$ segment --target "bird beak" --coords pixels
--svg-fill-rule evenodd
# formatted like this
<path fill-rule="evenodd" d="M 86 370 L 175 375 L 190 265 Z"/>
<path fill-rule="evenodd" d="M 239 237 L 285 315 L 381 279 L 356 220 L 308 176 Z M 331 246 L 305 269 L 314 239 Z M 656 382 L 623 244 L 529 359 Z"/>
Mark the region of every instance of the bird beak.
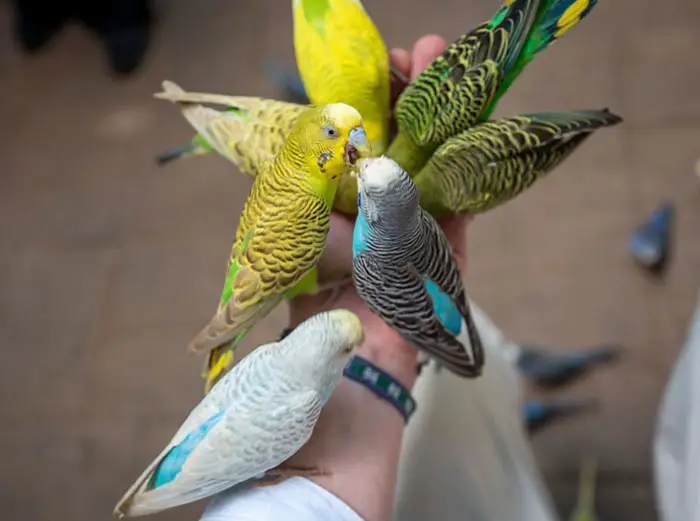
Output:
<path fill-rule="evenodd" d="M 362 175 L 364 170 L 364 165 L 371 161 L 372 157 L 367 157 L 365 158 L 361 158 L 350 172 L 351 176 L 359 180 L 362 179 Z"/>
<path fill-rule="evenodd" d="M 345 161 L 348 166 L 353 167 L 356 165 L 359 159 L 370 157 L 372 153 L 370 144 L 365 131 L 363 127 L 358 126 L 351 129 L 349 133 L 348 140 L 345 146 Z"/>

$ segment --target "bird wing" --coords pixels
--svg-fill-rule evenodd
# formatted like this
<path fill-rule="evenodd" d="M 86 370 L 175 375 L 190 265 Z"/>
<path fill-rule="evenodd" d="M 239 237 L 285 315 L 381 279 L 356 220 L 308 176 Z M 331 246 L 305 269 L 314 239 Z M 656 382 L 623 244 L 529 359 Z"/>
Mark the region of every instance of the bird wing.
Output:
<path fill-rule="evenodd" d="M 455 328 L 449 327 L 458 320 L 457 316 L 462 317 L 459 334 L 465 349 L 476 367 L 481 368 L 484 362 L 484 350 L 482 341 L 473 318 L 460 270 L 452 248 L 446 236 L 433 217 L 421 209 L 424 230 L 427 238 L 429 254 L 427 258 L 433 259 L 425 268 L 426 278 L 435 285 L 437 290 L 431 295 L 436 314 L 443 325 L 454 334 Z M 439 315 L 444 312 L 444 319 Z"/>
<path fill-rule="evenodd" d="M 219 346 L 245 332 L 279 303 L 284 298 L 284 294 L 295 286 L 300 279 L 315 267 L 324 249 L 330 221 L 330 216 L 327 208 L 322 200 L 310 197 L 304 197 L 285 207 L 283 211 L 278 208 L 265 212 L 250 230 L 235 261 L 231 265 L 231 296 L 214 316 L 209 323 L 190 343 L 189 350 L 196 353 L 203 353 Z"/>
<path fill-rule="evenodd" d="M 441 363 L 456 373 L 468 377 L 478 376 L 481 369 L 459 340 L 449 332 L 434 313 L 434 306 L 422 276 L 413 265 L 389 266 L 381 263 L 369 252 L 360 252 L 355 258 L 353 265 L 353 273 L 358 293 L 374 312 L 417 347 L 438 359 Z"/>
<path fill-rule="evenodd" d="M 258 402 L 255 407 L 233 408 L 226 411 L 224 416 L 204 437 L 189 454 L 176 477 L 158 488 L 150 488 L 150 479 L 168 453 L 168 448 L 155 460 L 146 472 L 135 493 L 119 502 L 118 511 L 130 515 L 140 515 L 153 513 L 207 497 L 255 477 L 278 465 L 293 455 L 309 438 L 322 403 L 316 391 L 309 390 L 301 392 L 268 394 L 267 400 Z"/>
<path fill-rule="evenodd" d="M 180 106 L 183 115 L 200 136 L 215 150 L 238 166 L 241 170 L 255 177 L 264 162 L 272 160 L 281 148 L 298 115 L 309 107 L 298 104 L 254 97 L 187 92 L 171 81 L 164 81 L 163 92 L 155 94 L 156 98 L 172 101 Z"/>

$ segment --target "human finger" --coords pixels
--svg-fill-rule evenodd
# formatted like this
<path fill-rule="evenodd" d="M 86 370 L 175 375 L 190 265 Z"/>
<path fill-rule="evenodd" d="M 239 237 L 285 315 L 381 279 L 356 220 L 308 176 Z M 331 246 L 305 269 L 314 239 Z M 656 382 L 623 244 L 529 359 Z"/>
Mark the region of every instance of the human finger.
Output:
<path fill-rule="evenodd" d="M 409 76 L 411 71 L 411 58 L 410 54 L 407 50 L 399 48 L 395 48 L 388 51 L 391 66 L 398 74 L 394 73 L 390 74 L 391 82 L 391 102 L 392 106 L 402 91 L 406 86 L 406 80 Z M 404 78 L 398 76 L 400 75 Z"/>
<path fill-rule="evenodd" d="M 467 228 L 473 217 L 465 213 L 437 220 L 450 243 L 462 271 L 466 268 L 467 252 Z"/>
<path fill-rule="evenodd" d="M 410 60 L 411 61 L 410 78 L 412 80 L 419 74 L 438 56 L 447 48 L 447 42 L 442 36 L 431 34 L 419 38 L 415 43 L 412 50 Z"/>

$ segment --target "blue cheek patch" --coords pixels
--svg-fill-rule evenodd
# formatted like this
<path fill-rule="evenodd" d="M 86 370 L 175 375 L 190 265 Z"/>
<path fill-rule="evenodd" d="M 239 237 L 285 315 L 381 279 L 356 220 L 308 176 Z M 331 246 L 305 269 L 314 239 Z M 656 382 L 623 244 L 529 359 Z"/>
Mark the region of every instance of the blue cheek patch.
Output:
<path fill-rule="evenodd" d="M 357 203 L 358 209 L 362 208 L 361 207 L 361 194 L 358 190 Z"/>
<path fill-rule="evenodd" d="M 357 256 L 357 254 L 365 250 L 367 247 L 369 239 L 369 226 L 361 211 L 359 211 L 356 220 L 353 235 L 353 241 L 352 245 L 353 253 L 353 257 Z"/>

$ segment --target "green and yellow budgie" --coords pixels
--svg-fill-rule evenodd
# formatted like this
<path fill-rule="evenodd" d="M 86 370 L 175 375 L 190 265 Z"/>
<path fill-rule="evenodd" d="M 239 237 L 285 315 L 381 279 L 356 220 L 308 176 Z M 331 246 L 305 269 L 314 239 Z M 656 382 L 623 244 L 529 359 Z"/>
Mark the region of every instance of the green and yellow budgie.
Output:
<path fill-rule="evenodd" d="M 380 34 L 360 0 L 292 0 L 294 32 L 294 45 L 298 69 L 307 95 L 312 104 L 323 104 L 341 102 L 353 106 L 361 113 L 373 152 L 377 155 L 384 153 L 388 145 L 390 106 L 390 68 L 388 52 Z M 356 213 L 357 183 L 354 178 L 347 176 L 342 179 L 336 202 L 336 208 L 346 213 Z"/>
<path fill-rule="evenodd" d="M 439 147 L 414 179 L 420 195 L 421 206 L 437 218 L 460 213 L 473 214 L 488 211 L 514 198 L 561 163 L 597 129 L 618 124 L 623 120 L 605 109 L 541 113 L 498 119 L 481 123 L 449 139 Z"/>
<path fill-rule="evenodd" d="M 535 55 L 564 34 L 591 11 L 597 0 L 506 0 L 494 17 L 458 39 L 437 58 L 403 91 L 396 104 L 394 111 L 399 131 L 397 137 L 388 149 L 387 155 L 399 163 L 411 176 L 415 176 L 428 161 L 437 148 L 450 138 L 489 118 L 500 98 Z"/>
<path fill-rule="evenodd" d="M 178 105 L 184 117 L 197 132 L 194 138 L 184 146 L 163 152 L 156 159 L 161 165 L 177 158 L 201 155 L 214 151 L 236 164 L 242 172 L 255 177 L 263 163 L 273 159 L 281 150 L 287 136 L 297 118 L 308 106 L 262 98 L 242 96 L 233 96 L 185 91 L 172 81 L 163 81 L 163 92 L 155 94 L 156 98 L 170 101 Z"/>
<path fill-rule="evenodd" d="M 324 250 L 329 229 L 331 210 L 341 176 L 345 175 L 361 157 L 370 157 L 371 150 L 359 111 L 345 104 L 331 104 L 308 108 L 298 116 L 279 154 L 264 165 L 256 177 L 240 218 L 218 310 L 209 323 L 189 344 L 189 351 L 197 353 L 209 352 L 206 388 L 207 392 L 233 364 L 233 351 L 249 330 L 286 297 L 303 290 L 307 292 L 316 285 L 316 265 Z"/>

